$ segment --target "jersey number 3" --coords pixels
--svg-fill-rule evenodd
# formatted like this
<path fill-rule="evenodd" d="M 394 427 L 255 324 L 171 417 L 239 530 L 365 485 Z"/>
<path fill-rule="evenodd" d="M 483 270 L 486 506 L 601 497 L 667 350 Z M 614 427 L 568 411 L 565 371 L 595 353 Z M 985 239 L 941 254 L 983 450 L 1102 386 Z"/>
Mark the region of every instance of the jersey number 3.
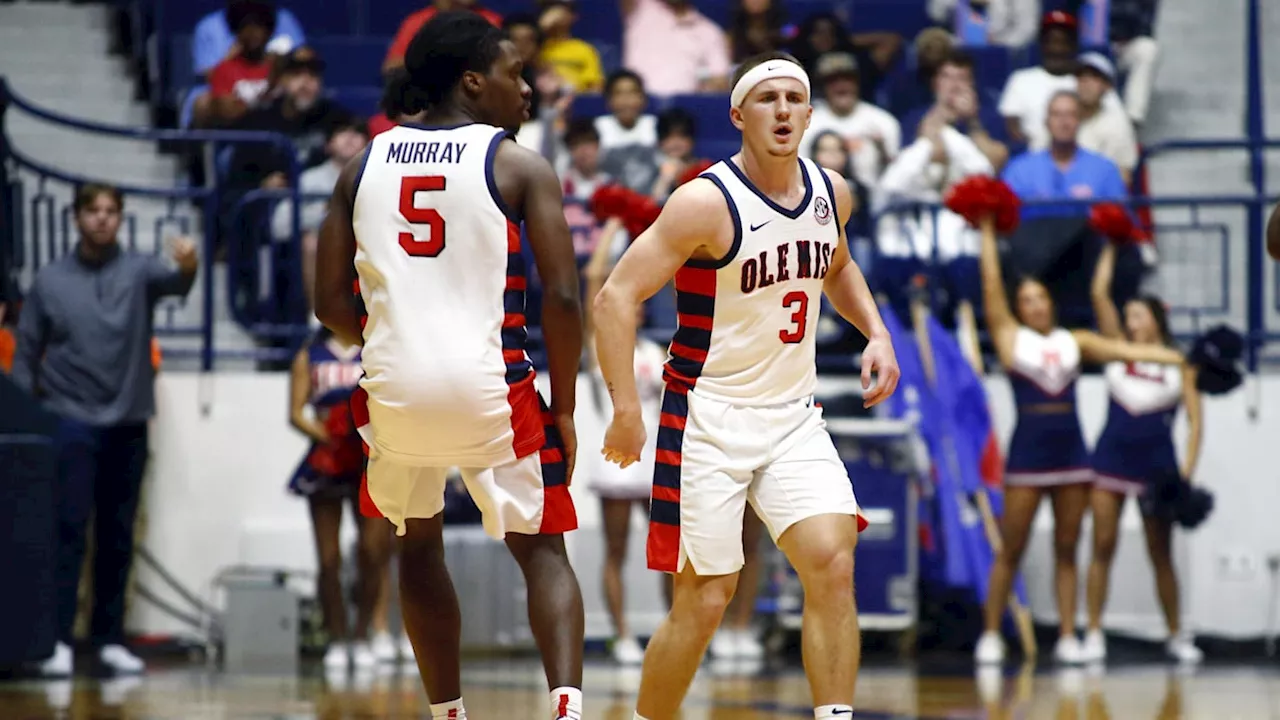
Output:
<path fill-rule="evenodd" d="M 790 329 L 783 329 L 779 331 L 779 338 L 783 343 L 792 344 L 802 341 L 806 334 L 807 324 L 808 293 L 801 291 L 794 291 L 784 295 L 782 303 L 783 307 L 789 309 L 796 308 L 791 316 L 790 320 L 794 327 Z"/>
<path fill-rule="evenodd" d="M 445 190 L 446 180 L 444 176 L 411 176 L 402 178 L 400 191 L 399 208 L 400 213 L 409 224 L 417 226 L 426 226 L 427 239 L 423 240 L 412 232 L 403 232 L 399 234 L 399 243 L 406 253 L 413 257 L 437 257 L 445 247 L 445 220 L 435 209 L 415 207 L 415 200 L 418 192 L 432 192 Z"/>

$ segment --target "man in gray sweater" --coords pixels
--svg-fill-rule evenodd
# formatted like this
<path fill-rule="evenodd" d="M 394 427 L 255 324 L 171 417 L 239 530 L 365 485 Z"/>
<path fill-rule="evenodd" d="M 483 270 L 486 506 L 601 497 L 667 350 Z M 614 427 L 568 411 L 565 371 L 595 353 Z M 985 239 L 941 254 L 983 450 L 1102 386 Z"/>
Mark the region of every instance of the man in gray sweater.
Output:
<path fill-rule="evenodd" d="M 72 252 L 39 270 L 21 312 L 12 378 L 60 418 L 56 439 L 59 455 L 57 485 L 56 619 L 59 636 L 54 654 L 41 665 L 47 675 L 69 675 L 73 664 L 71 641 L 88 521 L 95 516 L 94 604 L 90 634 L 103 664 L 118 672 L 140 672 L 144 664 L 123 645 L 124 594 L 133 552 L 134 522 L 147 455 L 147 422 L 154 413 L 154 369 L 151 356 L 152 320 L 156 300 L 165 296 L 185 296 L 192 287 L 198 265 L 194 241 L 179 238 L 172 243 L 173 269 L 154 255 L 126 251 L 117 243 L 123 208 L 122 194 L 114 187 L 94 184 L 81 187 L 73 204 L 80 240 Z"/>

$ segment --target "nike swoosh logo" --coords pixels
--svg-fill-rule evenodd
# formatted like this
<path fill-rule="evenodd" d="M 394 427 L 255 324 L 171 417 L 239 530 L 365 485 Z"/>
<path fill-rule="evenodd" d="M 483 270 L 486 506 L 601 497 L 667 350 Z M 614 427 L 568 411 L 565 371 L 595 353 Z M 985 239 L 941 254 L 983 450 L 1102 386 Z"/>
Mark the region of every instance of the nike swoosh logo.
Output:
<path fill-rule="evenodd" d="M 831 711 L 833 715 L 841 715 L 848 714 L 852 716 L 853 712 L 850 708 L 849 710 L 833 710 Z"/>
<path fill-rule="evenodd" d="M 772 222 L 772 219 L 758 225 L 750 225 L 750 232 L 754 232 L 758 230 L 768 224 Z"/>

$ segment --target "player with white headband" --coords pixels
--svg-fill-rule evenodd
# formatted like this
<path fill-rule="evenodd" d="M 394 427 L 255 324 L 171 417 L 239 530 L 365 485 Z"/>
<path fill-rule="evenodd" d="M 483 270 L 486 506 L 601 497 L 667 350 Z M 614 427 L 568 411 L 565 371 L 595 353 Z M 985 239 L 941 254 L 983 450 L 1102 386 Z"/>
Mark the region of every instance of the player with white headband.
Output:
<path fill-rule="evenodd" d="M 741 537 L 744 510 L 749 503 L 796 570 L 804 589 L 803 654 L 817 718 L 850 718 L 860 650 L 852 577 L 857 533 L 865 527 L 847 472 L 832 442 L 813 396 L 816 386 L 814 329 L 824 292 L 836 310 L 869 338 L 861 369 L 867 407 L 889 398 L 900 377 L 892 344 L 861 271 L 850 257 L 843 229 L 855 206 L 844 178 L 798 155 L 811 114 L 809 78 L 789 54 L 769 53 L 747 60 L 735 74 L 729 114 L 744 138 L 741 151 L 674 191 L 656 222 L 628 248 L 595 300 L 597 358 L 615 409 L 601 452 L 624 467 L 637 461 L 646 441 L 633 370 L 637 308 L 675 277 L 679 326 L 670 346 L 655 456 L 648 544 L 649 567 L 674 574 L 673 607 L 647 646 L 636 718 L 663 720 L 674 718 L 736 586 L 744 558 Z"/>

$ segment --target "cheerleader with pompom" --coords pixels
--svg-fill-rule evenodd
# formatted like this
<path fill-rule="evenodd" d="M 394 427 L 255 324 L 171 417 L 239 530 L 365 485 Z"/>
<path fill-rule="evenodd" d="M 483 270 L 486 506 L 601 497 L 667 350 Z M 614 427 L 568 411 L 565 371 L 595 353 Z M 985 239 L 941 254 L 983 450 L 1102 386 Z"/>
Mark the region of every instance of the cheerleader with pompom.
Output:
<path fill-rule="evenodd" d="M 1087 578 L 1088 627 L 1082 649 L 1085 662 L 1101 662 L 1107 655 L 1101 620 L 1108 593 L 1110 571 L 1117 543 L 1121 512 L 1127 497 L 1137 497 L 1143 520 L 1147 549 L 1153 566 L 1157 593 L 1170 635 L 1165 649 L 1172 658 L 1185 663 L 1199 663 L 1204 657 L 1189 634 L 1181 632 L 1178 582 L 1172 559 L 1172 529 L 1175 518 L 1162 510 L 1163 486 L 1192 482 L 1200 452 L 1202 433 L 1201 391 L 1212 387 L 1213 378 L 1222 376 L 1207 368 L 1203 375 L 1196 367 L 1118 361 L 1107 364 L 1104 373 L 1110 396 L 1108 419 L 1092 455 L 1096 478 L 1090 500 L 1093 522 L 1093 552 Z M 1136 235 L 1127 213 L 1117 205 L 1100 204 L 1090 213 L 1093 230 L 1112 241 L 1103 248 L 1094 272 L 1091 294 L 1099 331 L 1104 337 L 1159 348 L 1175 347 L 1164 302 L 1153 295 L 1142 295 L 1125 302 L 1122 313 L 1112 300 L 1112 282 L 1116 261 L 1116 244 L 1129 243 Z M 1171 430 L 1180 405 L 1185 408 L 1188 434 L 1184 460 L 1179 464 Z"/>
<path fill-rule="evenodd" d="M 394 660 L 404 648 L 397 648 L 386 628 L 387 575 L 391 528 L 384 519 L 362 518 L 357 505 L 364 464 L 364 451 L 350 412 L 350 398 L 362 375 L 360 347 L 342 344 L 328 329 L 321 329 L 296 356 L 291 369 L 290 423 L 313 443 L 288 484 L 289 491 L 308 500 L 319 564 L 317 592 L 330 642 L 324 661 L 326 669 L 370 668 L 380 660 Z M 354 633 L 349 633 L 341 577 L 340 531 L 344 504 L 351 505 L 359 529 L 358 562 L 357 620 Z M 371 625 L 377 625 L 370 642 Z"/>
<path fill-rule="evenodd" d="M 984 631 L 974 651 L 979 664 L 1002 663 L 1006 649 L 999 630 L 1012 586 L 1030 535 L 1033 519 L 1044 495 L 1050 496 L 1054 515 L 1055 584 L 1060 620 L 1060 637 L 1055 649 L 1056 660 L 1069 664 L 1083 661 L 1075 626 L 1077 587 L 1076 549 L 1094 475 L 1076 409 L 1075 387 L 1083 362 L 1148 362 L 1182 365 L 1182 355 L 1169 347 L 1128 343 L 1084 330 L 1068 330 L 1058 326 L 1053 298 L 1044 284 L 1032 278 L 1021 278 L 1010 292 L 1001 271 L 996 233 L 1007 234 L 1017 227 L 1019 201 L 1002 181 L 976 176 L 954 187 L 946 199 L 949 208 L 981 230 L 980 268 L 983 304 L 988 331 L 998 359 L 1008 374 L 1018 418 L 1006 455 L 1002 544 L 991 567 L 984 613 Z"/>

